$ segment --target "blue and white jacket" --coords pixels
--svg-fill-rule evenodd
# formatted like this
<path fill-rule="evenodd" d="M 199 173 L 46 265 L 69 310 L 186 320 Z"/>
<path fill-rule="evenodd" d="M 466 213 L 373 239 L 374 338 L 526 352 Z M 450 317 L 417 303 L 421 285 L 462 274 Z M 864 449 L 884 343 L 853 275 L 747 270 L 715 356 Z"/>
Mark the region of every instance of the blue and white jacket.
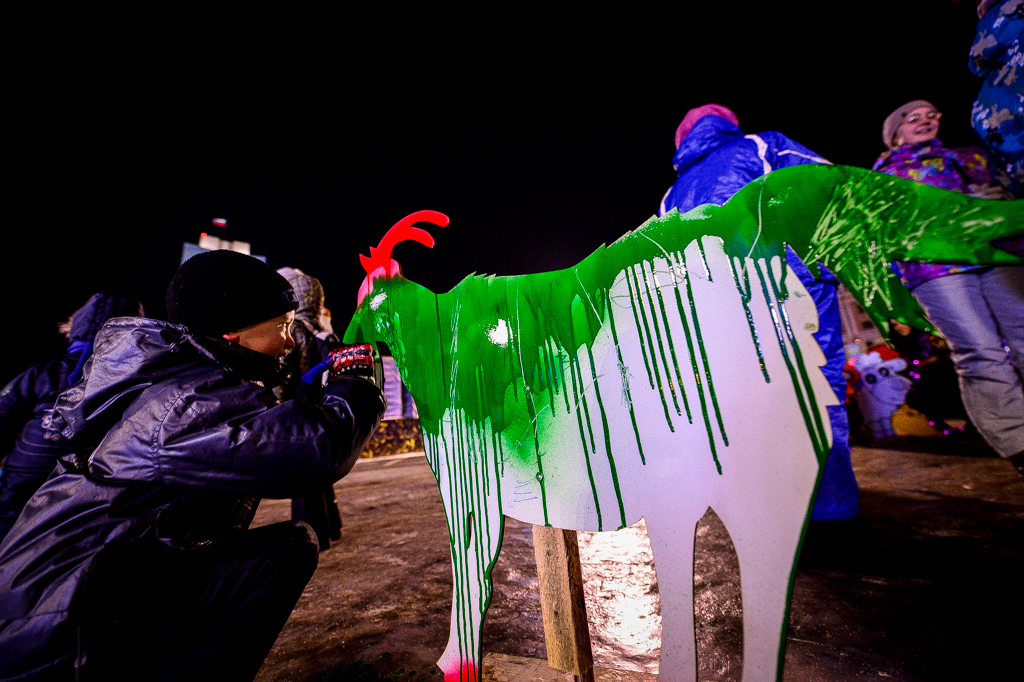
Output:
<path fill-rule="evenodd" d="M 718 116 L 709 115 L 700 119 L 685 137 L 676 152 L 672 162 L 680 177 L 664 196 L 659 211 L 659 216 L 676 207 L 682 214 L 701 204 L 710 203 L 721 205 L 751 181 L 774 170 L 800 164 L 829 162 L 809 149 L 776 131 L 745 135 L 739 127 Z"/>
<path fill-rule="evenodd" d="M 659 216 L 676 207 L 682 214 L 701 204 L 723 205 L 738 191 L 750 182 L 777 169 L 796 165 L 830 162 L 775 130 L 746 136 L 739 127 L 720 117 L 709 115 L 700 119 L 684 138 L 672 160 L 680 177 L 661 201 Z M 828 521 L 848 520 L 858 514 L 859 494 L 850 459 L 848 440 L 849 427 L 844 406 L 828 407 L 833 437 L 833 446 L 824 467 L 811 520 Z M 787 248 L 787 261 L 814 299 L 819 317 L 819 330 L 814 336 L 828 360 L 822 369 L 840 403 L 845 401 L 846 383 L 842 373 L 845 361 L 837 296 L 838 279 L 824 266 L 820 266 L 820 275 L 816 279 L 793 251 Z"/>

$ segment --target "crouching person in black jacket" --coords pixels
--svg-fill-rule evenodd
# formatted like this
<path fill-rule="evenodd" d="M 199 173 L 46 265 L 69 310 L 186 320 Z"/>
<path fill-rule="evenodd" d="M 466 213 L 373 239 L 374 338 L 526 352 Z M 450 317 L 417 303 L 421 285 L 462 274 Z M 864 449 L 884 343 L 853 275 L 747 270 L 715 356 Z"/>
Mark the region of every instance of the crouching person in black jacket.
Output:
<path fill-rule="evenodd" d="M 34 495 L 0 547 L 0 680 L 252 680 L 316 567 L 318 543 L 314 534 L 302 522 L 287 522 L 248 530 L 260 497 L 295 498 L 346 475 L 385 411 L 384 395 L 371 380 L 335 371 L 325 387 L 316 382 L 295 398 L 278 404 L 271 390 L 279 375 L 279 359 L 292 344 L 289 328 L 297 302 L 287 281 L 260 261 L 233 252 L 215 251 L 194 257 L 179 268 L 168 291 L 168 323 L 142 318 L 114 318 L 101 329 L 84 379 L 59 397 L 53 415 L 75 447 Z"/>
<path fill-rule="evenodd" d="M 28 500 L 51 473 L 60 457 L 74 451 L 53 424 L 52 409 L 59 394 L 81 379 L 86 362 L 91 357 L 94 337 L 109 318 L 143 314 L 142 307 L 137 300 L 108 292 L 97 292 L 67 322 L 68 348 L 64 354 L 28 369 L 0 390 L 0 452 L 6 452 L 0 471 L 0 543 L 3 540 Z"/>

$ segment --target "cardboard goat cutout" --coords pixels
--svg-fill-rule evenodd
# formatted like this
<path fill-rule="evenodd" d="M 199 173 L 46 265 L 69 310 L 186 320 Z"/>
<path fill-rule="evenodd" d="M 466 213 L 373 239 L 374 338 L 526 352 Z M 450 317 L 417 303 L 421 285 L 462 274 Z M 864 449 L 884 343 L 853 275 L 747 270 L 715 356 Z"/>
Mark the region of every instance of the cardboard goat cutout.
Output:
<path fill-rule="evenodd" d="M 823 461 L 832 443 L 826 406 L 836 401 L 820 370 L 825 358 L 811 335 L 818 329 L 814 303 L 784 260 L 787 244 L 816 271 L 816 260 L 831 267 L 885 330 L 889 317 L 926 327 L 913 301 L 889 270 L 889 260 L 1018 263 L 1020 259 L 990 246 L 989 240 L 1023 232 L 1019 204 L 979 200 L 855 168 L 801 166 L 764 175 L 721 207 L 706 206 L 652 220 L 571 268 L 555 272 L 511 277 L 469 276 L 448 293 L 436 294 L 402 277 L 389 249 L 404 237 L 432 246 L 430 234 L 411 225 L 418 221 L 448 224 L 442 213 L 419 212 L 399 223 L 363 263 L 368 274 L 345 341 L 386 341 L 419 408 L 427 458 L 440 487 L 451 539 L 454 585 L 450 640 L 438 663 L 449 681 L 479 680 L 482 626 L 491 596 L 490 574 L 500 548 L 504 514 L 528 523 L 578 530 L 615 530 L 645 518 L 656 561 L 663 616 L 661 680 L 695 680 L 696 664 L 692 597 L 694 526 L 711 506 L 732 536 L 741 570 L 745 680 L 767 680 L 780 675 L 790 592 L 799 548 Z"/>

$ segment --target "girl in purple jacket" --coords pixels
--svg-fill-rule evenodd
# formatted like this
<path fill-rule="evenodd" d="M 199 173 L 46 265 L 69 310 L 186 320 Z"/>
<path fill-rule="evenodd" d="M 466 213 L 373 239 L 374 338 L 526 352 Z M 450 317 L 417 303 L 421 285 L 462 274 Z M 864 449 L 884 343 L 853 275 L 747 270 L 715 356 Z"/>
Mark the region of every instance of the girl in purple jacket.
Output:
<path fill-rule="evenodd" d="M 1017 470 L 1024 476 L 1024 302 L 1024 268 L 1017 266 L 994 267 L 948 264 L 894 263 L 895 270 L 948 342 L 958 374 L 964 405 L 977 430 L 1002 457 L 1010 458 Z M 881 155 L 872 169 L 942 188 L 989 198 L 1009 198 L 1003 188 L 992 185 L 984 150 L 979 148 L 946 149 L 937 137 L 941 113 L 928 101 L 913 100 L 888 115 L 883 125 L 883 140 L 889 149 Z"/>

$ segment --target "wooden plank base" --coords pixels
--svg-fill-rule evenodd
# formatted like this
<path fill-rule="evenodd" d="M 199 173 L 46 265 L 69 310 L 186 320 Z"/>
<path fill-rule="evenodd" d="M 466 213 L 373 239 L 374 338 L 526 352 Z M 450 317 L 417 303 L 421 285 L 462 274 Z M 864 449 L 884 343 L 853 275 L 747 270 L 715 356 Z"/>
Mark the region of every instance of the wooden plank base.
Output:
<path fill-rule="evenodd" d="M 575 675 L 563 672 L 550 667 L 547 660 L 492 653 L 487 653 L 483 662 L 482 682 L 573 682 Z M 595 666 L 593 670 L 595 682 L 657 682 L 657 675 L 641 672 L 616 670 Z"/>
<path fill-rule="evenodd" d="M 576 531 L 533 525 L 533 536 L 548 660 L 551 667 L 574 675 L 577 682 L 594 682 L 593 662 Z"/>

